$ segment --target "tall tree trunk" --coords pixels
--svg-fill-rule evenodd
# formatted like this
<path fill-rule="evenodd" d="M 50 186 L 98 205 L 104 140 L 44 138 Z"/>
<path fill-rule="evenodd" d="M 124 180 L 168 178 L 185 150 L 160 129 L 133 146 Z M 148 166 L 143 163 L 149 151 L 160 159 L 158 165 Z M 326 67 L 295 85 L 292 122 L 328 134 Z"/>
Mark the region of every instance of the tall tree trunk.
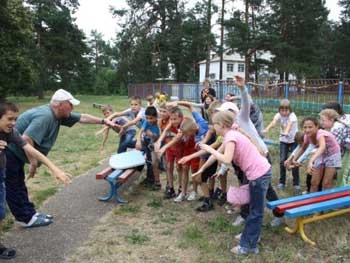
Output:
<path fill-rule="evenodd" d="M 251 58 L 250 49 L 247 49 L 245 56 L 245 77 L 246 81 L 249 81 L 250 65 Z M 246 25 L 249 25 L 249 1 L 247 0 L 245 2 L 245 21 Z M 249 41 L 248 39 L 247 41 Z"/>
<path fill-rule="evenodd" d="M 205 78 L 209 78 L 210 69 L 211 49 L 211 38 L 210 40 L 211 32 L 211 0 L 208 0 L 207 18 L 207 22 L 208 26 L 207 30 L 207 40 L 206 38 L 207 44 L 207 48 L 206 65 L 205 74 Z"/>

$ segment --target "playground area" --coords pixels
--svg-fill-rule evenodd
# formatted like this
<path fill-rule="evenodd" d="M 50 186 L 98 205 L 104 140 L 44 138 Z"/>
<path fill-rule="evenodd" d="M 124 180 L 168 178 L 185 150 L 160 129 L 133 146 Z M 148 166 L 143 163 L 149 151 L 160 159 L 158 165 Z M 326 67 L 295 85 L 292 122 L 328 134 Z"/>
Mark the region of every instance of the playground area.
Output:
<path fill-rule="evenodd" d="M 155 192 L 140 186 L 137 180 L 121 194 L 130 202 L 125 205 L 118 205 L 115 201 L 101 202 L 96 199 L 108 191 L 108 184 L 95 180 L 96 171 L 102 169 L 118 143 L 117 136 L 107 142 L 105 152 L 98 153 L 100 139 L 93 136 L 98 128 L 87 125 L 78 125 L 69 129 L 63 129 L 54 148 L 50 155 L 61 167 L 74 175 L 73 184 L 61 190 L 44 168 L 40 168 L 38 176 L 29 181 L 31 197 L 38 206 L 42 206 L 41 211 L 50 212 L 56 217 L 53 225 L 40 229 L 23 230 L 14 224 L 4 239 L 18 248 L 18 257 L 13 262 L 128 262 L 256 262 L 350 262 L 348 245 L 350 225 L 347 214 L 307 225 L 305 229 L 311 239 L 317 242 L 317 246 L 309 246 L 297 235 L 289 235 L 283 227 L 273 228 L 269 224 L 273 215 L 266 209 L 262 238 L 259 245 L 261 251 L 260 255 L 244 257 L 231 255 L 230 250 L 238 241 L 233 237 L 242 231 L 242 226 L 235 227 L 231 225 L 237 214 L 228 214 L 226 208 L 215 204 L 215 209 L 207 213 L 200 213 L 193 211 L 201 202 L 184 202 L 179 204 L 163 199 L 163 191 Z M 92 103 L 107 104 L 117 104 L 116 110 L 127 107 L 128 101 L 126 97 L 114 97 L 78 96 L 82 103 L 77 110 L 96 115 L 102 114 L 99 109 L 92 107 Z M 21 111 L 45 102 L 27 98 L 19 102 Z M 275 161 L 273 169 L 273 185 L 278 184 L 278 162 Z M 294 195 L 291 187 L 278 192 L 281 198 Z M 278 149 L 271 147 L 271 153 L 274 160 L 278 157 Z M 268 121 L 274 112 L 267 112 L 263 115 Z M 229 176 L 230 183 L 236 184 L 235 177 Z M 301 183 L 305 182 L 305 173 L 301 172 Z M 163 188 L 165 185 L 165 175 L 161 174 Z M 291 177 L 288 173 L 287 185 L 291 185 Z M 288 225 L 293 225 L 294 220 L 287 220 Z M 270 137 L 276 140 L 277 134 Z M 70 139 L 74 136 L 74 144 Z"/>

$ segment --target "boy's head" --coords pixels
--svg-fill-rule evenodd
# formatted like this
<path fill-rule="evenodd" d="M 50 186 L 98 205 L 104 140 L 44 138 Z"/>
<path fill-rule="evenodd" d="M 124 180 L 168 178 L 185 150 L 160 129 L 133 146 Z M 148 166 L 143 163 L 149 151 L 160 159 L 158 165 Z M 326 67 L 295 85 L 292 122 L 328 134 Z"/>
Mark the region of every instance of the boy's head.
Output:
<path fill-rule="evenodd" d="M 289 100 L 285 99 L 281 100 L 278 110 L 280 114 L 284 117 L 288 116 L 292 111 L 292 108 Z"/>
<path fill-rule="evenodd" d="M 160 119 L 164 120 L 168 120 L 170 116 L 170 114 L 169 109 L 170 109 L 166 104 L 165 102 L 164 102 L 159 105 L 159 115 Z"/>
<path fill-rule="evenodd" d="M 157 123 L 157 119 L 158 115 L 157 109 L 153 106 L 148 106 L 145 111 L 145 114 L 147 122 L 153 125 Z"/>
<path fill-rule="evenodd" d="M 140 111 L 141 107 L 142 100 L 141 99 L 139 96 L 131 96 L 129 100 L 130 104 L 130 108 L 132 112 L 137 113 Z"/>
<path fill-rule="evenodd" d="M 152 105 L 154 103 L 154 99 L 153 95 L 148 95 L 146 98 L 147 102 L 148 100 L 149 105 Z"/>
<path fill-rule="evenodd" d="M 301 131 L 297 131 L 294 137 L 294 141 L 299 145 L 303 144 L 304 138 L 304 133 Z"/>
<path fill-rule="evenodd" d="M 18 114 L 19 111 L 17 106 L 14 103 L 1 101 L 0 104 L 0 131 L 7 133 L 10 133 L 15 125 Z"/>
<path fill-rule="evenodd" d="M 113 112 L 113 109 L 111 105 L 105 105 L 101 107 L 101 110 L 104 116 L 106 117 L 110 116 Z"/>
<path fill-rule="evenodd" d="M 178 107 L 174 107 L 170 109 L 170 121 L 173 127 L 179 127 L 183 119 L 183 114 L 182 110 Z"/>
<path fill-rule="evenodd" d="M 196 123 L 195 123 L 193 119 L 188 118 L 184 118 L 180 125 L 180 129 L 183 133 L 185 135 L 190 136 L 194 136 L 198 131 L 198 127 Z"/>

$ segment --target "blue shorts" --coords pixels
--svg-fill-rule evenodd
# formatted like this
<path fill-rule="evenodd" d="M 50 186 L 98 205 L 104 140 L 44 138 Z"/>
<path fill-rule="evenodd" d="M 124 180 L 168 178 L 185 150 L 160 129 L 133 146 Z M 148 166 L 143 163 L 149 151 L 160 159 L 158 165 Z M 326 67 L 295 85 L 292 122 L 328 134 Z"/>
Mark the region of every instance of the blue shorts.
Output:
<path fill-rule="evenodd" d="M 4 168 L 0 168 L 0 220 L 2 220 L 5 218 L 6 204 L 6 198 L 5 181 L 5 170 Z"/>

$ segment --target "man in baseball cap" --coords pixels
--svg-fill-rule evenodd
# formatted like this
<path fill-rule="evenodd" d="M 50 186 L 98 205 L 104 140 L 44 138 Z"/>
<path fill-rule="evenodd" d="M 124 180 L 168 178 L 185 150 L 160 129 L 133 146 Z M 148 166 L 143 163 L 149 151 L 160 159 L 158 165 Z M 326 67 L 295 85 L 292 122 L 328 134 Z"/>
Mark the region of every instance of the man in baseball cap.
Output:
<path fill-rule="evenodd" d="M 15 127 L 20 133 L 25 140 L 43 154 L 47 155 L 54 145 L 56 141 L 61 126 L 71 127 L 77 123 L 107 125 L 111 127 L 116 125 L 108 119 L 104 119 L 88 114 L 73 112 L 74 106 L 78 105 L 80 101 L 74 98 L 70 92 L 59 88 L 53 95 L 49 104 L 36 107 L 28 110 L 19 115 Z M 29 160 L 22 149 L 14 144 L 10 144 L 6 152 L 6 196 L 8 205 L 17 222 L 24 228 L 45 226 L 53 223 L 53 216 L 46 214 L 37 212 L 34 205 L 28 198 L 28 192 L 25 181 L 25 174 L 24 169 L 25 163 L 30 163 L 29 173 L 29 177 L 33 177 L 36 172 L 38 164 L 36 160 Z"/>
<path fill-rule="evenodd" d="M 53 95 L 51 99 L 51 102 L 58 101 L 56 102 L 69 101 L 72 105 L 76 106 L 80 104 L 80 101 L 74 98 L 71 93 L 63 89 L 58 89 Z"/>

